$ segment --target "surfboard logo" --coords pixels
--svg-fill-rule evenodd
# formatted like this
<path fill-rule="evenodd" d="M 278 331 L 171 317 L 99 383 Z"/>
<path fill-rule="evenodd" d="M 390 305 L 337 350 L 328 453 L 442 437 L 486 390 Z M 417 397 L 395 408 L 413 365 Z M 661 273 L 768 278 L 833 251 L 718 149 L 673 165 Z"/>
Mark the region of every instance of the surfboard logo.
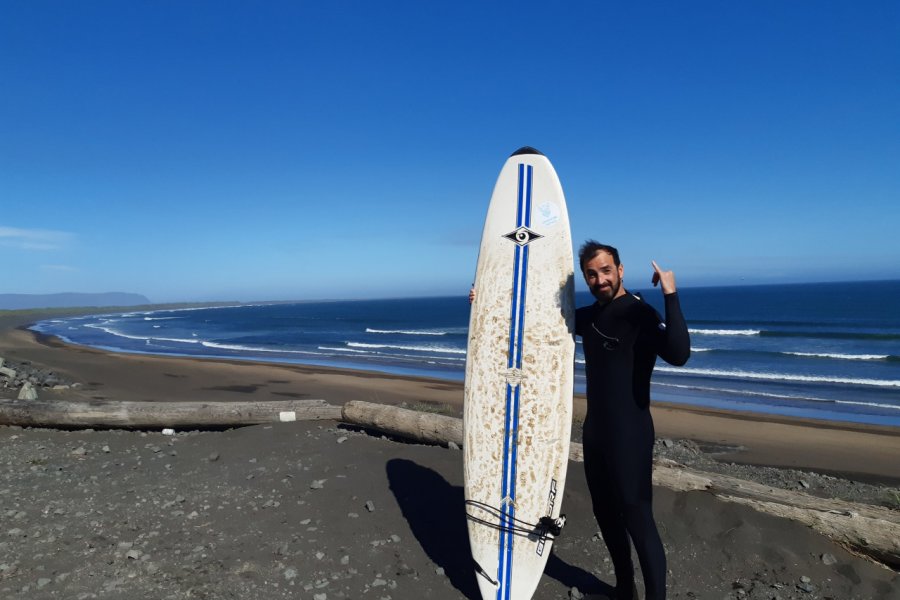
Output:
<path fill-rule="evenodd" d="M 506 370 L 503 374 L 507 384 L 514 387 L 519 385 L 525 379 L 525 375 L 521 369 L 513 368 Z"/>
<path fill-rule="evenodd" d="M 559 206 L 551 202 L 547 201 L 542 203 L 538 206 L 538 210 L 541 216 L 541 221 L 544 226 L 551 226 L 557 224 L 560 219 L 560 210 Z"/>
<path fill-rule="evenodd" d="M 504 237 L 512 241 L 521 247 L 525 246 L 535 240 L 542 238 L 543 236 L 523 226 L 503 236 Z"/>

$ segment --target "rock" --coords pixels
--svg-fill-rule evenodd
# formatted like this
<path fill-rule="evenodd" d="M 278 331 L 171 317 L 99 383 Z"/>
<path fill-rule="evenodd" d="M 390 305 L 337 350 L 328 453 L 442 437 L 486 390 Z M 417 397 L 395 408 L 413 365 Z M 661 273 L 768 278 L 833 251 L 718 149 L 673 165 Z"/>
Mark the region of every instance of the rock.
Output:
<path fill-rule="evenodd" d="M 374 512 L 375 508 L 374 502 L 370 500 L 367 500 L 365 504 L 365 508 L 366 508 L 368 512 Z"/>
<path fill-rule="evenodd" d="M 38 399 L 38 395 L 32 384 L 29 382 L 25 382 L 22 386 L 19 392 L 18 397 L 19 400 L 34 400 Z"/>
<path fill-rule="evenodd" d="M 584 594 L 576 587 L 573 586 L 569 591 L 568 595 L 571 600 L 581 600 L 584 598 Z"/>
<path fill-rule="evenodd" d="M 829 566 L 837 563 L 837 559 L 831 553 L 826 553 L 821 555 L 821 559 L 822 563 Z"/>
<path fill-rule="evenodd" d="M 460 449 L 459 445 L 452 441 L 448 442 L 448 448 L 454 450 L 458 450 Z"/>
<path fill-rule="evenodd" d="M 310 489 L 320 489 L 324 488 L 325 479 L 321 479 L 323 480 L 315 480 L 310 483 Z"/>
<path fill-rule="evenodd" d="M 18 373 L 13 369 L 6 367 L 0 366 L 0 375 L 1 375 L 11 380 L 15 379 Z"/>

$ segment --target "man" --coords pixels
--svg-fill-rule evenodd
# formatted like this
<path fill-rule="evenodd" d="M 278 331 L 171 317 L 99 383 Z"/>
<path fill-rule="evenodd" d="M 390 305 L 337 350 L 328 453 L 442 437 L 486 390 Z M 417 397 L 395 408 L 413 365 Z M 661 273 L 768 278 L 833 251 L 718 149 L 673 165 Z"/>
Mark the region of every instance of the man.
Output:
<path fill-rule="evenodd" d="M 655 433 L 649 407 L 650 379 L 657 355 L 673 365 L 684 365 L 690 356 L 689 334 L 680 308 L 673 271 L 664 271 L 653 261 L 652 284 L 661 286 L 665 303 L 665 322 L 661 320 L 657 312 L 640 298 L 627 292 L 623 285 L 624 268 L 614 247 L 589 240 L 579 250 L 580 268 L 596 303 L 576 310 L 576 334 L 582 337 L 587 379 L 587 413 L 583 428 L 584 466 L 595 515 L 612 560 L 616 577 L 616 599 L 623 600 L 637 597 L 629 539 L 633 543 L 641 565 L 648 600 L 665 599 L 666 558 L 652 513 L 652 456 Z"/>

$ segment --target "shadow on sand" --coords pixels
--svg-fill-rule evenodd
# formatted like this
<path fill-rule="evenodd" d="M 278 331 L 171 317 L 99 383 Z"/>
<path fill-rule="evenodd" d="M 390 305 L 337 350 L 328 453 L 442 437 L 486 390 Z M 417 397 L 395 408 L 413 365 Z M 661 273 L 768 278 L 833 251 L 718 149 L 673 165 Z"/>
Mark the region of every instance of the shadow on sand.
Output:
<path fill-rule="evenodd" d="M 438 473 L 409 460 L 394 459 L 387 462 L 386 469 L 389 485 L 413 534 L 427 555 L 435 564 L 443 569 L 451 584 L 465 597 L 471 600 L 481 599 L 477 583 L 469 545 L 464 505 L 464 492 L 462 486 L 454 486 Z M 545 568 L 545 574 L 561 583 L 565 588 L 577 587 L 582 591 L 610 593 L 613 589 L 582 568 L 568 564 L 552 553 Z"/>

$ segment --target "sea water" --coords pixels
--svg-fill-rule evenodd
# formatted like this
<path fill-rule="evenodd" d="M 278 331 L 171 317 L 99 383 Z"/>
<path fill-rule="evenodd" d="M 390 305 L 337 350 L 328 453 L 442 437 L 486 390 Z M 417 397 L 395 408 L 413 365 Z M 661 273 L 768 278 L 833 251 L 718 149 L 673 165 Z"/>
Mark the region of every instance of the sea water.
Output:
<path fill-rule="evenodd" d="M 750 286 L 680 288 L 679 293 L 691 335 L 692 355 L 686 367 L 673 367 L 658 359 L 652 386 L 653 399 L 692 405 L 813 418 L 900 426 L 900 281 Z M 463 292 L 457 297 L 265 304 L 98 315 L 46 321 L 34 325 L 34 330 L 77 344 L 125 352 L 257 360 L 361 369 L 462 381 L 464 375 L 469 304 Z M 584 392 L 584 361 L 581 345 L 576 343 L 576 391 Z M 640 290 L 643 298 L 662 311 L 660 290 Z M 578 307 L 593 302 L 587 291 L 575 294 Z"/>

